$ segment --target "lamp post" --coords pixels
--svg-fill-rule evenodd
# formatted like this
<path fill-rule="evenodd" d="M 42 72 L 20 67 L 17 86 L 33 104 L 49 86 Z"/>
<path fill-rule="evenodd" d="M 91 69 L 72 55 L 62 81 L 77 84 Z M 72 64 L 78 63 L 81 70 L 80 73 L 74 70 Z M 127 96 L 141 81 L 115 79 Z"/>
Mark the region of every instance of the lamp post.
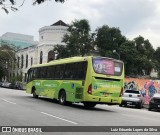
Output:
<path fill-rule="evenodd" d="M 118 51 L 114 50 L 113 49 L 113 53 L 115 53 L 119 56 L 118 57 L 120 61 L 120 54 L 116 52 Z"/>

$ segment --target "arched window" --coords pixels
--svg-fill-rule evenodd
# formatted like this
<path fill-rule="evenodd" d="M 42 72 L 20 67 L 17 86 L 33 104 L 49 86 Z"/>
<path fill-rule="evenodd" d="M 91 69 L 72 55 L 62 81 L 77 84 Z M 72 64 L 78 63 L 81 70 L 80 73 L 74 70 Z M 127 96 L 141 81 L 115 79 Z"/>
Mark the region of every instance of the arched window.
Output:
<path fill-rule="evenodd" d="M 55 52 L 52 50 L 48 52 L 48 62 L 55 59 Z"/>
<path fill-rule="evenodd" d="M 26 55 L 26 69 L 28 66 L 28 55 Z"/>
<path fill-rule="evenodd" d="M 24 59 L 23 55 L 21 55 L 21 68 L 23 68 L 23 65 Z"/>
<path fill-rule="evenodd" d="M 41 50 L 40 55 L 40 64 L 42 64 L 43 58 L 43 52 Z"/>
<path fill-rule="evenodd" d="M 31 56 L 31 67 L 33 63 L 33 58 Z"/>

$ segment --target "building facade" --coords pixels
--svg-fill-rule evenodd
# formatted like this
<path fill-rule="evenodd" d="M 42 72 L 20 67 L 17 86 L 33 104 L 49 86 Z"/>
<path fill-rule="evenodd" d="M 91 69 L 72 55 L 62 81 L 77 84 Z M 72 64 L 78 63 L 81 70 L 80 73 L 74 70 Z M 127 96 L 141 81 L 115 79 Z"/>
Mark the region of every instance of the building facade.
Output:
<path fill-rule="evenodd" d="M 6 42 L 7 44 L 12 45 L 18 48 L 23 48 L 28 47 L 35 44 L 34 39 L 34 37 L 30 35 L 21 34 L 8 32 L 4 34 L 0 37 L 0 42 L 3 43 L 1 42 Z"/>
<path fill-rule="evenodd" d="M 28 70 L 32 65 L 46 63 L 50 61 L 55 59 L 56 55 L 54 51 L 53 50 L 56 44 L 57 45 L 64 45 L 66 44 L 62 43 L 62 38 L 63 40 L 64 35 L 68 33 L 67 28 L 68 30 L 68 25 L 63 22 L 61 20 L 49 26 L 45 26 L 39 29 L 39 43 L 35 45 L 30 46 L 22 49 L 18 51 L 16 55 L 17 57 L 17 70 L 15 73 L 18 75 L 22 73 L 23 77 L 23 81 L 27 80 L 26 79 L 27 72 Z"/>

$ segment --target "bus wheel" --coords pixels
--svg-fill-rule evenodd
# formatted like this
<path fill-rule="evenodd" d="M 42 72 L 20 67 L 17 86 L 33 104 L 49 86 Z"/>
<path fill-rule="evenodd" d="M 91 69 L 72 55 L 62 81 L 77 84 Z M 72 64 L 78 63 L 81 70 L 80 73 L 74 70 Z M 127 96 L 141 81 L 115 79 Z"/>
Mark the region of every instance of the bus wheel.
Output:
<path fill-rule="evenodd" d="M 37 90 L 33 89 L 33 96 L 34 98 L 38 98 L 38 94 L 37 96 L 36 91 Z"/>
<path fill-rule="evenodd" d="M 59 102 L 61 105 L 65 105 L 66 103 L 66 93 L 63 89 L 63 91 L 60 91 L 59 96 Z"/>
<path fill-rule="evenodd" d="M 85 102 L 83 103 L 86 108 L 92 108 L 96 106 L 96 103 L 89 102 Z"/>

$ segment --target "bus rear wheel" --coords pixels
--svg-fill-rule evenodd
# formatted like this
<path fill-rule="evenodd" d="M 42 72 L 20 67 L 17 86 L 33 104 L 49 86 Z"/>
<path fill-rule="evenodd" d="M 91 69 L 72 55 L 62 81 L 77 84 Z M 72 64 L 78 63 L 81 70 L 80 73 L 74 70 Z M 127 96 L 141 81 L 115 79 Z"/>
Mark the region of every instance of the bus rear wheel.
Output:
<path fill-rule="evenodd" d="M 66 93 L 63 89 L 63 91 L 60 91 L 59 96 L 59 103 L 62 105 L 66 105 Z"/>
<path fill-rule="evenodd" d="M 92 108 L 96 106 L 96 103 L 89 102 L 85 102 L 83 103 L 86 108 Z"/>
<path fill-rule="evenodd" d="M 33 89 L 33 96 L 34 98 L 38 98 L 38 94 L 37 96 L 36 91 L 37 90 Z"/>

